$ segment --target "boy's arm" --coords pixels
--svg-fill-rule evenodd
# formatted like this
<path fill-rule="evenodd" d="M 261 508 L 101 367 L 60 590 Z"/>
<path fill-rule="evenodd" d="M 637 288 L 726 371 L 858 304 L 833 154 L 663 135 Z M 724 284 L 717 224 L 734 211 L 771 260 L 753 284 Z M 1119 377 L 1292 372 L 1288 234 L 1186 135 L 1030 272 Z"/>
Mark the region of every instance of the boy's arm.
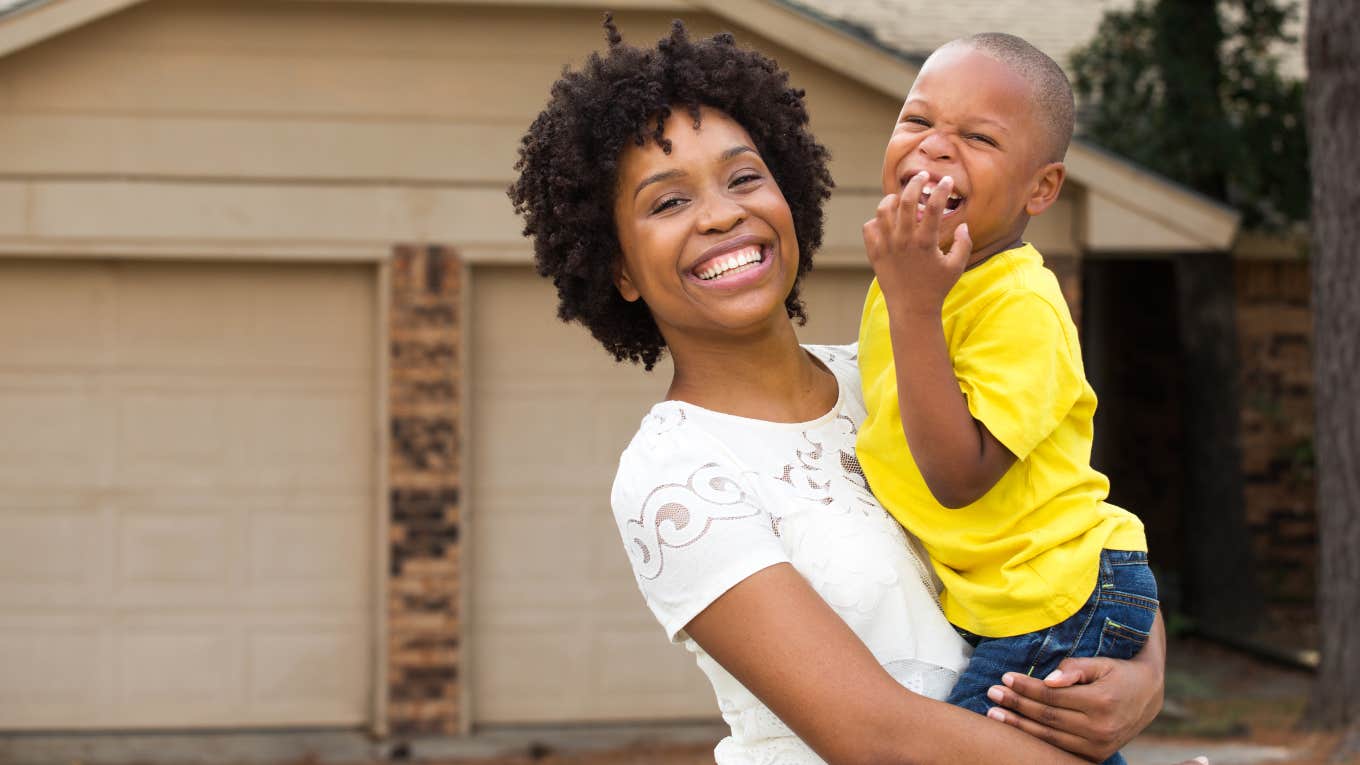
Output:
<path fill-rule="evenodd" d="M 938 247 L 941 218 L 953 184 L 949 176 L 941 180 L 918 221 L 917 203 L 928 176 L 924 172 L 911 180 L 901 195 L 888 195 L 879 204 L 875 218 L 864 225 L 863 232 L 867 253 L 887 305 L 902 425 L 910 450 L 930 491 L 943 506 L 955 508 L 971 504 L 989 491 L 1015 461 L 1015 456 L 971 414 L 954 373 L 940 319 L 945 297 L 963 272 L 972 248 L 966 225 L 958 226 L 948 253 Z"/>

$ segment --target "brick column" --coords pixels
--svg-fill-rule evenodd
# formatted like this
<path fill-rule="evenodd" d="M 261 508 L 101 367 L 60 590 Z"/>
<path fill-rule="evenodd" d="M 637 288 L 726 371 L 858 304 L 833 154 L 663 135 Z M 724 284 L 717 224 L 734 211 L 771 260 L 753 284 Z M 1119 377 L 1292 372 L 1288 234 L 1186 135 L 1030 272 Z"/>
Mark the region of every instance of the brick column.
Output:
<path fill-rule="evenodd" d="M 387 595 L 389 724 L 392 735 L 456 733 L 459 722 L 460 615 L 459 610 L 459 390 L 461 261 L 452 250 L 435 246 L 404 246 L 396 248 L 391 265 L 389 405 L 390 425 L 389 478 L 390 541 L 390 575 Z"/>
<path fill-rule="evenodd" d="M 1313 442 L 1314 417 L 1313 404 L 1311 282 L 1308 262 L 1298 261 L 1238 261 L 1235 272 L 1242 408 L 1241 425 L 1247 522 L 1251 530 L 1261 586 L 1271 607 L 1273 619 L 1295 630 L 1315 622 L 1314 603 L 1317 558 Z"/>

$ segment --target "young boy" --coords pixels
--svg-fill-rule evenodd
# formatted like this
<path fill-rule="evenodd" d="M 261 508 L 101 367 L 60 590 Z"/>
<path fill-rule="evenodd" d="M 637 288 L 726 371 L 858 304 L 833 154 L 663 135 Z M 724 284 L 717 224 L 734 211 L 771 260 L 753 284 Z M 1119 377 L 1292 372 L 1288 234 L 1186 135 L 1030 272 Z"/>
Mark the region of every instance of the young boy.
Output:
<path fill-rule="evenodd" d="M 1107 502 L 1108 480 L 1089 465 L 1095 396 L 1084 375 L 1077 333 L 1056 279 L 1022 236 L 1029 219 L 1055 202 L 1065 177 L 1063 160 L 1073 129 L 1073 97 L 1065 75 L 1053 60 L 1016 36 L 984 33 L 947 44 L 930 55 L 908 95 L 885 152 L 882 181 L 886 196 L 864 230 L 866 248 L 877 277 L 868 294 L 860 328 L 859 357 L 868 415 L 858 436 L 857 455 L 875 493 L 892 515 L 926 544 L 944 586 L 944 612 L 976 650 L 949 701 L 984 714 L 990 706 L 986 693 L 1007 670 L 1045 677 L 1069 656 L 1131 657 L 1144 645 L 1158 608 L 1141 521 Z"/>

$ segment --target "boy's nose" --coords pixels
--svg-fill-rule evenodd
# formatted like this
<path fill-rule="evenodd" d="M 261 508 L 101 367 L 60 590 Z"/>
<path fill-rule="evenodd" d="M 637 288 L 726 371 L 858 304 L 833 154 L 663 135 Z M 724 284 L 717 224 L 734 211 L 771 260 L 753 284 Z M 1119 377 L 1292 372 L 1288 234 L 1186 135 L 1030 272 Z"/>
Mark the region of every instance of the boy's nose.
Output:
<path fill-rule="evenodd" d="M 923 138 L 917 149 L 929 158 L 935 160 L 945 160 L 952 159 L 953 145 L 949 139 L 937 132 L 933 132 Z"/>

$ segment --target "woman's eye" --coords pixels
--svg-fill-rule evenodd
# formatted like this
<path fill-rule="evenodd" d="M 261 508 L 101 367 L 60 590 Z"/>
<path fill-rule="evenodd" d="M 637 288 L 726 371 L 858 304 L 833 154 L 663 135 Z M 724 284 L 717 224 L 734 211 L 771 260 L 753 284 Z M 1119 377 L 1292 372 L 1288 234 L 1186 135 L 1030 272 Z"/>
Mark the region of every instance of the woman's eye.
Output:
<path fill-rule="evenodd" d="M 654 205 L 651 211 L 654 214 L 663 212 L 673 208 L 684 202 L 683 198 L 672 197 L 661 200 Z"/>
<path fill-rule="evenodd" d="M 733 179 L 732 184 L 734 186 L 742 185 L 762 179 L 760 175 L 755 173 L 744 173 Z"/>

